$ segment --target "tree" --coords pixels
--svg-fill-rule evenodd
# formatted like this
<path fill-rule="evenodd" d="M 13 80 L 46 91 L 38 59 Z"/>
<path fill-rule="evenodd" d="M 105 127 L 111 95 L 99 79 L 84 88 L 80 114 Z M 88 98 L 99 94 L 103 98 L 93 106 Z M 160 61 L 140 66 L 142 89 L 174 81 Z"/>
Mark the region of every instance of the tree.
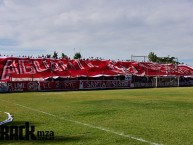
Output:
<path fill-rule="evenodd" d="M 55 51 L 54 50 L 53 58 L 57 59 L 58 57 L 58 53 Z"/>
<path fill-rule="evenodd" d="M 82 57 L 80 53 L 81 52 L 77 52 L 76 54 L 75 52 L 74 59 L 80 59 Z"/>
<path fill-rule="evenodd" d="M 148 56 L 149 60 L 149 61 L 153 62 L 162 63 L 170 63 L 177 64 L 178 62 L 174 60 L 177 58 L 173 57 L 170 57 L 169 55 L 166 57 L 157 57 L 157 56 L 154 52 L 150 52 Z"/>
<path fill-rule="evenodd" d="M 179 63 L 174 60 L 177 58 L 173 57 L 170 57 L 169 60 L 170 63 L 175 63 L 173 64 L 177 63 Z"/>
<path fill-rule="evenodd" d="M 46 58 L 51 58 L 51 56 L 52 55 L 48 54 L 47 53 Z"/>
<path fill-rule="evenodd" d="M 62 53 L 62 58 L 64 59 L 68 59 L 68 56 L 66 54 Z"/>
<path fill-rule="evenodd" d="M 158 57 L 157 56 L 154 52 L 150 52 L 148 56 L 149 61 L 153 62 L 157 62 L 158 61 Z"/>

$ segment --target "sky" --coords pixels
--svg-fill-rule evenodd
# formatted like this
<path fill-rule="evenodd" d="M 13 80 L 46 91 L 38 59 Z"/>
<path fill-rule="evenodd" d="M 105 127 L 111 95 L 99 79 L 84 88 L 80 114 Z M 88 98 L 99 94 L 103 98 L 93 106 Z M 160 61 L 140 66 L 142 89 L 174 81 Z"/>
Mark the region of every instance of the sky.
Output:
<path fill-rule="evenodd" d="M 15 56 L 30 55 L 36 56 L 44 54 L 53 54 L 54 50 L 60 54 L 63 53 L 73 58 L 74 52 L 80 52 L 83 58 L 94 57 L 101 57 L 107 59 L 114 59 L 127 60 L 131 58 L 131 55 L 143 55 L 147 56 L 149 52 L 153 52 L 161 57 L 166 56 L 173 56 L 178 58 L 180 62 L 193 66 L 193 0 L 0 0 L 0 55 L 11 55 Z"/>

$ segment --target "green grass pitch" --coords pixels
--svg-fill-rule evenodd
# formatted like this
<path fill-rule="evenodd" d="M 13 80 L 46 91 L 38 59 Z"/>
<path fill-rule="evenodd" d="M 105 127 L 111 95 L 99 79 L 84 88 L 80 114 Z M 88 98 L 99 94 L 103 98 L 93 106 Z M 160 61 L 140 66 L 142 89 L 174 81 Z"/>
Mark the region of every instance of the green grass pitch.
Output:
<path fill-rule="evenodd" d="M 60 145 L 139 145 L 157 144 L 170 145 L 193 145 L 193 87 L 188 87 L 186 88 L 180 88 L 136 89 L 112 90 L 84 91 L 49 92 L 14 93 L 0 94 L 0 122 L 7 116 L 2 114 L 2 112 L 10 112 L 14 117 L 14 121 L 9 124 L 19 125 L 24 124 L 27 120 L 31 125 L 35 125 L 35 130 L 54 131 L 55 139 L 42 141 L 41 140 L 19 141 L 0 141 L 0 144 L 20 145 L 37 145 L 42 144 L 51 145 L 55 144 Z"/>

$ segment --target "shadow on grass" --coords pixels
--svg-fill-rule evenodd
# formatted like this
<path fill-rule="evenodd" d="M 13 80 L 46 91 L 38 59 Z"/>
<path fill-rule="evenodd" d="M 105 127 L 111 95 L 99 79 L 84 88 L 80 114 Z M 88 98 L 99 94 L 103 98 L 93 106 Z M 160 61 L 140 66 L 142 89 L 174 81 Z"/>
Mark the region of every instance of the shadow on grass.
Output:
<path fill-rule="evenodd" d="M 91 139 L 91 138 L 88 137 L 89 132 L 76 134 L 65 135 L 63 136 L 58 136 L 54 135 L 54 139 L 39 139 L 37 136 L 36 131 L 35 134 L 37 138 L 36 140 L 31 140 L 31 137 L 30 140 L 15 140 L 15 137 L 14 140 L 1 140 L 1 138 L 0 139 L 0 144 L 5 144 L 3 145 L 11 144 L 15 145 L 16 144 L 24 144 L 22 145 L 29 144 L 49 144 L 60 143 L 62 144 L 66 142 L 78 142 L 83 140 L 83 141 Z M 1 126 L 25 126 L 25 123 L 29 121 L 14 121 L 3 125 Z M 36 127 L 41 125 L 42 123 L 30 121 L 29 122 L 31 127 L 32 125 Z M 0 136 L 1 137 L 1 134 Z"/>
<path fill-rule="evenodd" d="M 85 134 L 80 134 L 76 135 L 62 136 L 54 136 L 54 139 L 52 140 L 11 140 L 13 141 L 7 140 L 0 140 L 0 144 L 14 144 L 12 145 L 17 144 L 49 144 L 60 143 L 75 142 L 90 140 L 91 138 L 86 137 Z"/>
<path fill-rule="evenodd" d="M 13 122 L 10 122 L 6 124 L 3 125 L 6 126 L 24 126 L 26 122 L 30 122 L 29 123 L 31 127 L 32 125 L 37 127 L 38 126 L 39 126 L 43 123 L 38 122 L 28 121 L 14 121 L 13 119 Z"/>

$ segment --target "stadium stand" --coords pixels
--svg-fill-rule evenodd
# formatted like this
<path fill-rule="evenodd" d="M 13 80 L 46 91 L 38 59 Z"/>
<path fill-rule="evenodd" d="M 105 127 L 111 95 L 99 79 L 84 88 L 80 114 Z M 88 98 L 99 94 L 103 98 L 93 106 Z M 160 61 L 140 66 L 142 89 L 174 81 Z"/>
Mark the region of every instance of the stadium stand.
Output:
<path fill-rule="evenodd" d="M 164 76 L 166 79 L 164 81 L 174 79 L 180 81 L 181 85 L 187 85 L 187 84 L 191 85 L 193 84 L 192 80 L 193 76 L 193 68 L 189 66 L 181 64 L 180 65 L 168 64 L 163 64 L 148 62 L 124 61 L 101 60 L 97 59 L 79 59 L 75 60 L 65 59 L 41 58 L 36 58 L 36 59 L 28 57 L 21 58 L 17 57 L 0 57 L 0 82 L 29 81 L 68 81 L 72 80 L 77 81 L 85 80 L 89 81 L 96 80 L 107 80 L 105 81 L 115 80 L 119 81 L 126 80 L 126 76 L 128 75 L 132 76 L 131 79 L 133 83 L 148 83 L 147 87 L 153 86 L 152 84 L 155 77 L 160 79 L 156 80 L 163 80 Z"/>

